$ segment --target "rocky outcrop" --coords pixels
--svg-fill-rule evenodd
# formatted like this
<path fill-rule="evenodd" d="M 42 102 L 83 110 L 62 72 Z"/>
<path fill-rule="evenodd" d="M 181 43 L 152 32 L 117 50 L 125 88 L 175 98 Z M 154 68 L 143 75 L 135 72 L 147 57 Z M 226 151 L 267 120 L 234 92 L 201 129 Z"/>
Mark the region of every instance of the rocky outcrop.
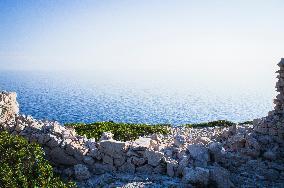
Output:
<path fill-rule="evenodd" d="M 3 123 L 8 122 L 14 119 L 15 117 L 19 112 L 19 106 L 16 100 L 17 95 L 15 94 L 17 93 L 0 92 L 0 123 Z"/>
<path fill-rule="evenodd" d="M 274 101 L 275 106 L 273 111 L 269 112 L 268 116 L 264 118 L 260 119 L 256 119 L 254 122 L 255 127 L 255 131 L 262 134 L 279 137 L 280 139 L 284 139 L 284 58 L 282 58 L 278 65 L 281 69 L 276 72 L 278 74 L 277 77 L 278 80 L 276 84 L 276 88 L 279 93 Z"/>

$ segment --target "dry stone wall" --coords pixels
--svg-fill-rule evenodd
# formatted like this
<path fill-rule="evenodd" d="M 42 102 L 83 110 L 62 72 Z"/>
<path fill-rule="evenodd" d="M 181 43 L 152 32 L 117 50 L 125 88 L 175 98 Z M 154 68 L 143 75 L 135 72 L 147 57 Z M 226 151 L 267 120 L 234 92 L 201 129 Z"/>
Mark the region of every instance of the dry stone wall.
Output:
<path fill-rule="evenodd" d="M 255 129 L 256 132 L 272 136 L 276 136 L 283 140 L 284 136 L 284 58 L 282 58 L 278 65 L 280 69 L 276 72 L 278 74 L 277 77 L 278 80 L 276 84 L 276 88 L 279 93 L 274 101 L 275 106 L 273 111 L 269 112 L 268 116 L 261 119 L 258 119 L 254 121 Z"/>

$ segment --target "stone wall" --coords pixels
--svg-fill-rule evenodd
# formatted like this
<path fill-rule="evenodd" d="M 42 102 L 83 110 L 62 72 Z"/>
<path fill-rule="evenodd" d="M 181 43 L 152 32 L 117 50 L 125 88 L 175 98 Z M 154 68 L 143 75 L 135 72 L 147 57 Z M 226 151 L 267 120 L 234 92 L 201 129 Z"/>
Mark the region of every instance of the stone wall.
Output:
<path fill-rule="evenodd" d="M 283 140 L 284 136 L 284 58 L 282 58 L 278 65 L 280 68 L 276 73 L 278 74 L 277 77 L 278 80 L 276 84 L 276 88 L 279 93 L 274 101 L 275 106 L 273 111 L 269 112 L 268 116 L 261 119 L 258 119 L 254 121 L 255 131 L 259 133 L 268 135 L 272 136 L 276 136 Z"/>
<path fill-rule="evenodd" d="M 73 129 L 67 128 L 56 122 L 36 120 L 30 116 L 18 115 L 18 105 L 15 99 L 15 93 L 2 92 L 0 95 L 2 109 L 11 109 L 10 113 L 2 110 L 0 128 L 0 130 L 5 130 L 15 135 L 20 135 L 26 138 L 30 142 L 35 142 L 40 144 L 46 153 L 46 158 L 52 163 L 56 170 L 64 176 L 75 177 L 78 181 L 82 181 L 95 174 L 101 174 L 107 172 L 116 172 L 152 174 L 166 174 L 171 177 L 177 176 L 185 178 L 185 181 L 196 183 L 208 184 L 209 177 L 214 178 L 215 171 L 223 171 L 225 175 L 229 173 L 220 166 L 213 165 L 209 166 L 210 160 L 209 151 L 204 145 L 186 144 L 184 136 L 177 136 L 173 142 L 169 144 L 163 143 L 163 135 L 153 135 L 149 137 L 142 137 L 134 141 L 124 142 L 113 140 L 111 133 L 104 133 L 99 141 L 81 136 L 77 135 Z M 187 167 L 190 162 L 192 167 Z M 228 179 L 227 184 L 231 182 Z M 193 179 L 192 174 L 195 174 Z M 221 180 L 220 183 L 224 184 Z"/>

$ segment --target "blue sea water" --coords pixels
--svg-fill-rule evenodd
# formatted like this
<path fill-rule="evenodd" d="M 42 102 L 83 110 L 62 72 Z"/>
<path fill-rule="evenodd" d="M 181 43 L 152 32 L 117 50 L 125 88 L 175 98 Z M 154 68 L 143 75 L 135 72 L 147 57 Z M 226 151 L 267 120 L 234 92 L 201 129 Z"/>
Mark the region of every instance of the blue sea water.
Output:
<path fill-rule="evenodd" d="M 142 73 L 125 76 L 124 74 L 108 72 L 43 72 L 21 71 L 2 71 L 0 75 L 0 90 L 13 91 L 17 92 L 21 113 L 32 116 L 36 118 L 54 120 L 64 123 L 69 122 L 86 122 L 109 121 L 135 123 L 146 123 L 151 124 L 164 123 L 177 125 L 181 124 L 203 122 L 221 119 L 225 119 L 237 122 L 245 121 L 264 116 L 273 108 L 272 100 L 275 95 L 274 86 L 270 83 L 262 85 L 253 82 L 239 81 L 226 80 L 222 79 L 218 80 L 210 78 L 198 79 L 202 77 L 195 76 L 191 77 L 185 74 L 177 76 L 173 76 L 169 74 L 164 75 L 146 74 Z"/>

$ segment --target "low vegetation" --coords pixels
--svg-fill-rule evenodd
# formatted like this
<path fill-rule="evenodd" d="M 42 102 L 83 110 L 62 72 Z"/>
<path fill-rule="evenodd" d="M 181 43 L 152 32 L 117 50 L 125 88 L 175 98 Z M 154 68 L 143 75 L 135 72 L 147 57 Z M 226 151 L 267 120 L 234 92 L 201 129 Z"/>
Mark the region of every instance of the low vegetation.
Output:
<path fill-rule="evenodd" d="M 80 135 L 86 135 L 88 139 L 89 138 L 94 138 L 97 140 L 99 140 L 103 132 L 110 132 L 114 135 L 114 139 L 122 141 L 125 141 L 134 140 L 142 136 L 148 135 L 156 133 L 164 134 L 168 134 L 169 133 L 168 126 L 166 125 L 157 125 L 135 124 L 119 123 L 109 122 L 95 122 L 97 123 L 85 124 L 81 123 L 65 124 L 65 126 L 75 128 L 76 132 Z"/>
<path fill-rule="evenodd" d="M 42 149 L 38 144 L 32 143 L 28 143 L 28 141 L 20 136 L 16 136 L 12 135 L 5 131 L 1 131 L 0 134 L 0 187 L 15 188 L 21 187 L 25 188 L 46 187 L 63 187 L 61 188 L 70 187 L 76 187 L 74 183 L 62 181 L 59 177 L 53 173 L 52 167 L 44 157 L 44 153 Z"/>
<path fill-rule="evenodd" d="M 249 125 L 253 124 L 253 121 L 247 121 L 239 123 L 239 125 L 242 125 L 251 124 Z"/>
<path fill-rule="evenodd" d="M 192 124 L 186 124 L 185 126 L 192 128 L 200 128 L 209 127 L 222 126 L 226 126 L 224 127 L 235 125 L 235 123 L 230 121 L 224 120 L 219 120 L 215 121 L 202 123 Z"/>

